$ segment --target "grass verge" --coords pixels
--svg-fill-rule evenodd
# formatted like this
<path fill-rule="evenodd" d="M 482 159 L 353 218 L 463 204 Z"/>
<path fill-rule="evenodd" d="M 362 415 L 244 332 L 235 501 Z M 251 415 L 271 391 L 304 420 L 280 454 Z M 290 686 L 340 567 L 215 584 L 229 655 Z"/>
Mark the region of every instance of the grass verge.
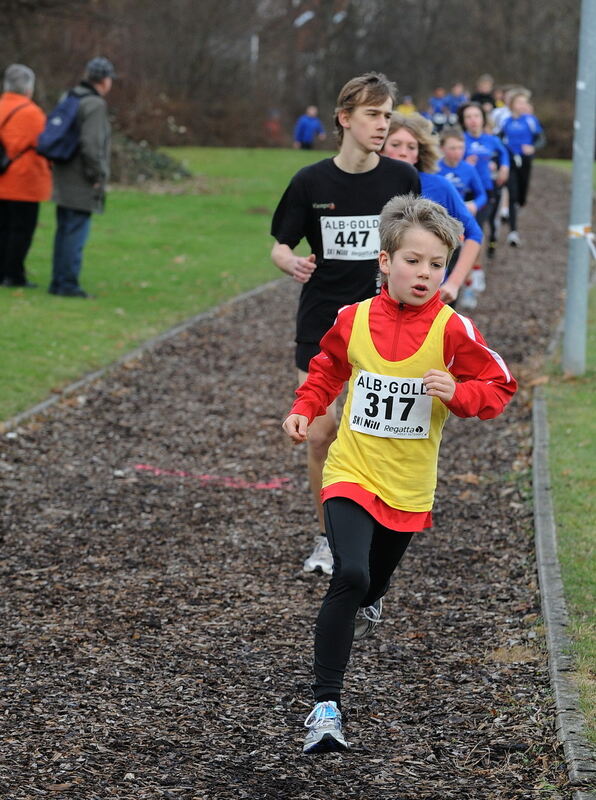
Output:
<path fill-rule="evenodd" d="M 289 179 L 299 167 L 321 158 L 321 152 L 264 149 L 183 148 L 167 150 L 185 163 L 198 178 L 170 188 L 151 186 L 151 191 L 113 189 L 105 216 L 94 216 L 80 284 L 95 297 L 91 301 L 47 295 L 54 227 L 54 205 L 43 203 L 34 242 L 27 261 L 28 278 L 39 284 L 38 290 L 0 289 L 0 301 L 2 369 L 0 373 L 0 420 L 11 417 L 45 398 L 49 393 L 118 358 L 122 354 L 173 325 L 238 294 L 281 276 L 269 260 L 272 239 L 269 234 L 271 215 Z"/>
<path fill-rule="evenodd" d="M 592 289 L 590 296 L 586 375 L 576 378 L 565 378 L 558 367 L 552 366 L 549 382 L 546 387 L 550 440 L 549 454 L 552 492 L 558 539 L 559 556 L 577 660 L 577 678 L 582 708 L 587 720 L 589 740 L 596 746 L 596 570 L 594 526 L 596 515 L 596 400 L 596 289 Z"/>
<path fill-rule="evenodd" d="M 537 159 L 535 162 L 543 165 L 565 170 L 571 174 L 573 162 L 571 160 L 561 159 Z M 596 192 L 596 164 L 593 165 L 593 183 L 594 189 Z"/>

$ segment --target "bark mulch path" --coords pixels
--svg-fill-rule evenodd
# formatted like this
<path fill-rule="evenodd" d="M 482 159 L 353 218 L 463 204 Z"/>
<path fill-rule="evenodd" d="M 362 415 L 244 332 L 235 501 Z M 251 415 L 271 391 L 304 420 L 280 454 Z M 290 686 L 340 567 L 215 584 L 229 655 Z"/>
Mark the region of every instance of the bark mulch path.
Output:
<path fill-rule="evenodd" d="M 567 190 L 560 174 L 537 168 L 529 208 L 521 217 L 522 250 L 507 249 L 503 243 L 488 276 L 488 288 L 473 316 L 491 344 L 503 354 L 524 386 L 504 416 L 490 423 L 451 419 L 445 434 L 435 529 L 416 538 L 395 580 L 378 635 L 355 647 L 346 682 L 346 731 L 354 747 L 347 755 L 301 756 L 302 723 L 310 707 L 312 628 L 326 581 L 300 571 L 316 528 L 305 481 L 304 451 L 284 442 L 279 423 L 291 400 L 294 380 L 292 361 L 296 286 L 288 281 L 234 304 L 139 359 L 122 366 L 39 417 L 0 437 L 2 650 L 0 663 L 1 773 L 2 798 L 150 798 L 279 800 L 370 800 L 570 798 L 566 771 L 556 739 L 535 572 L 530 488 L 531 382 L 540 376 L 540 363 L 561 309 L 566 257 Z"/>

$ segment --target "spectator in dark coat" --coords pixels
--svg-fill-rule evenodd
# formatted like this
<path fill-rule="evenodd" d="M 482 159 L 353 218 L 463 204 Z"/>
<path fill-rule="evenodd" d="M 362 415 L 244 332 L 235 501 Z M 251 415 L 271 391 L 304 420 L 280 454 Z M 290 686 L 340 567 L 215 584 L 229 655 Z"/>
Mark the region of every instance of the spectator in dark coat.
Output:
<path fill-rule="evenodd" d="M 105 97 L 111 89 L 115 70 L 109 59 L 97 57 L 88 62 L 83 80 L 73 91 L 80 99 L 78 122 L 80 130 L 80 145 L 74 157 L 66 163 L 55 163 L 54 168 L 54 199 L 56 203 L 57 225 L 54 242 L 52 279 L 49 289 L 50 294 L 71 297 L 89 297 L 79 284 L 83 250 L 90 231 L 92 213 L 102 213 L 104 209 L 106 186 L 109 178 L 111 139 L 111 132 Z"/>

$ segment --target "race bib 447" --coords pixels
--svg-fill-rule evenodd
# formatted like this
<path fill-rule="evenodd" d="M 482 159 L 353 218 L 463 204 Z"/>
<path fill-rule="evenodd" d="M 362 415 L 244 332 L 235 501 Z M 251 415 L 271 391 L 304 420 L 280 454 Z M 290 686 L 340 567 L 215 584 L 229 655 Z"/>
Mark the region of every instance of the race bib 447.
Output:
<path fill-rule="evenodd" d="M 412 439 L 429 438 L 432 408 L 432 398 L 427 395 L 422 378 L 398 378 L 368 372 L 361 370 L 354 382 L 352 401 L 349 413 L 349 423 L 352 430 L 380 437 Z"/>
<path fill-rule="evenodd" d="M 379 224 L 379 218 L 377 214 L 367 216 L 325 216 L 320 219 L 324 258 L 336 260 L 368 260 L 377 258 L 380 244 L 378 228 Z"/>

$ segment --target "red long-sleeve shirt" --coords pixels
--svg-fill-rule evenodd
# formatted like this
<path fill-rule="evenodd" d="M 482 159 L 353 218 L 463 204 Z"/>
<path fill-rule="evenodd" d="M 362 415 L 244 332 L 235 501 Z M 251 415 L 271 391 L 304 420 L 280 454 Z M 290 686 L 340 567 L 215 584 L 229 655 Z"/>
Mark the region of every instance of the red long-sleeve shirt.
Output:
<path fill-rule="evenodd" d="M 454 396 L 447 406 L 456 416 L 490 419 L 500 414 L 517 389 L 517 384 L 500 355 L 489 348 L 471 320 L 456 313 L 447 320 L 444 337 L 444 362 L 457 382 Z M 357 303 L 341 309 L 333 326 L 321 340 L 321 352 L 310 361 L 308 378 L 296 391 L 297 396 L 290 413 L 303 414 L 311 422 L 317 416 L 321 415 L 340 393 L 352 370 L 347 354 Z M 409 357 L 420 348 L 436 316 L 443 306 L 438 292 L 423 306 L 413 306 L 393 301 L 384 285 L 380 294 L 373 299 L 369 315 L 369 325 L 374 345 L 383 359 L 398 361 Z M 324 500 L 334 496 L 349 497 L 362 505 L 381 523 L 396 530 L 409 531 L 420 530 L 431 525 L 431 514 L 424 512 L 406 512 L 391 508 L 361 487 L 350 484 L 336 484 L 323 489 L 322 496 Z"/>

